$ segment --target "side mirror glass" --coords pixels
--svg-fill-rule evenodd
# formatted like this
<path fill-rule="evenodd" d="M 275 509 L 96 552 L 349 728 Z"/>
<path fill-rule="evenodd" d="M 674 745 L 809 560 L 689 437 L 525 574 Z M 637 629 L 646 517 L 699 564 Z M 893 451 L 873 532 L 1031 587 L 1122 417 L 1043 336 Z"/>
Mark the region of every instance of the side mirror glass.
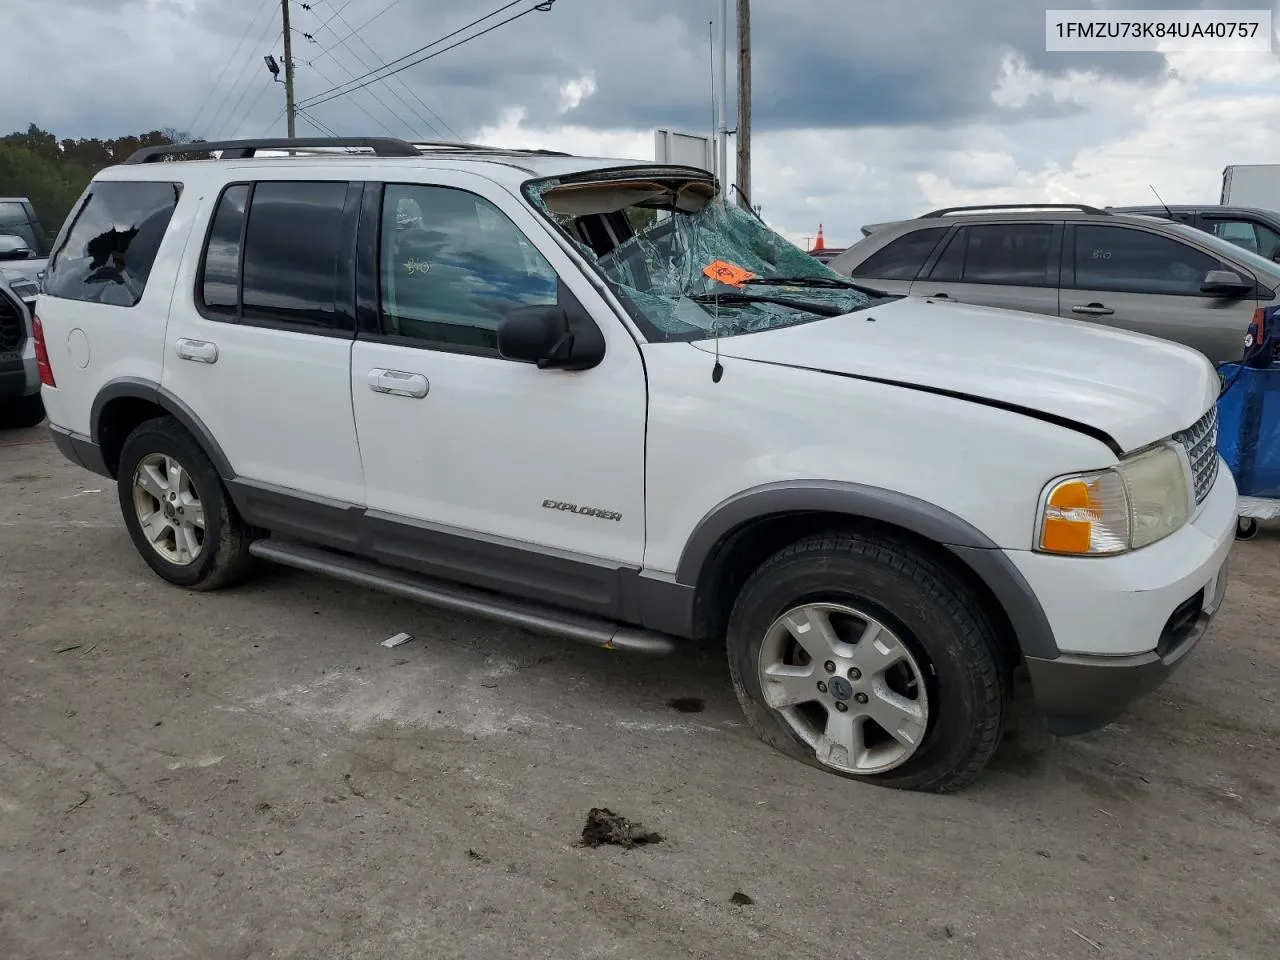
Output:
<path fill-rule="evenodd" d="M 499 354 L 504 358 L 522 362 L 535 363 L 539 369 L 585 369 L 596 365 L 603 359 L 604 349 L 603 337 L 595 336 L 582 336 L 575 330 L 566 309 L 558 305 L 525 307 L 509 311 L 500 322 L 497 333 Z"/>
<path fill-rule="evenodd" d="M 1206 274 L 1201 284 L 1200 289 L 1202 293 L 1231 297 L 1243 296 L 1254 289 L 1254 284 L 1245 280 L 1236 272 L 1229 270 L 1210 270 Z"/>
<path fill-rule="evenodd" d="M 0 260 L 24 260 L 32 258 L 32 251 L 24 239 L 18 236 L 9 234 L 0 234 Z"/>

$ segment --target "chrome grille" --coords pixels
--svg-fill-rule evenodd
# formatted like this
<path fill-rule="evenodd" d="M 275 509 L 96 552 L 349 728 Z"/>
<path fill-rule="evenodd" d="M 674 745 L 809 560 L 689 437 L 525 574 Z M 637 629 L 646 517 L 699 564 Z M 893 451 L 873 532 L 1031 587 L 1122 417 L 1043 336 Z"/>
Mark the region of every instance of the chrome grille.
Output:
<path fill-rule="evenodd" d="M 0 351 L 8 352 L 17 350 L 25 338 L 25 332 L 21 314 L 16 306 L 6 295 L 0 293 Z"/>
<path fill-rule="evenodd" d="M 1220 462 L 1217 451 L 1218 429 L 1218 412 L 1215 404 L 1201 419 L 1188 428 L 1173 435 L 1173 439 L 1183 445 L 1189 459 L 1192 473 L 1195 502 L 1199 504 L 1205 499 L 1216 480 Z"/>

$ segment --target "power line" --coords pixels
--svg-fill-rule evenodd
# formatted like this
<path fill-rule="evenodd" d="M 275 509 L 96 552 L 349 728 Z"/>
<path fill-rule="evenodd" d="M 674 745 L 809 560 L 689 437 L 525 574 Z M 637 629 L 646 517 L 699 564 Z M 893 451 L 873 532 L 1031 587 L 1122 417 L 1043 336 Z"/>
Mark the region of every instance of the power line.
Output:
<path fill-rule="evenodd" d="M 223 102 L 208 124 L 211 133 L 215 128 L 220 131 L 234 117 L 237 110 L 252 87 L 252 78 L 257 71 L 256 60 L 251 52 L 249 64 L 249 71 L 233 84 Z M 224 120 L 218 121 L 223 109 L 230 101 L 236 90 L 247 78 L 249 82 L 228 115 Z M 254 44 L 254 48 L 260 48 L 266 41 L 275 25 L 273 19 L 269 19 L 259 38 Z"/>
<path fill-rule="evenodd" d="M 393 0 L 376 14 L 345 35 L 343 39 L 349 38 L 379 18 L 403 0 Z M 319 52 L 314 59 L 321 59 L 331 53 L 341 41 L 337 41 Z M 328 24 L 338 14 L 335 14 L 317 28 L 317 33 L 326 28 Z"/>
<path fill-rule="evenodd" d="M 213 83 L 207 88 L 205 96 L 188 126 L 189 131 L 194 132 L 195 125 L 213 93 L 222 81 L 228 69 L 237 56 L 241 47 L 263 12 L 270 8 L 272 0 L 263 0 L 263 5 L 249 22 L 231 54 L 225 60 L 222 69 Z"/>
<path fill-rule="evenodd" d="M 443 136 L 436 127 L 427 120 L 393 88 L 388 87 L 389 92 L 397 98 L 419 122 L 430 128 L 439 136 Z M 368 64 L 359 54 L 348 45 L 345 39 L 340 41 L 342 45 L 353 57 L 360 66 L 367 70 L 371 69 Z M 397 120 L 401 119 L 396 112 L 385 103 L 373 90 L 367 91 Z M 344 66 L 335 57 L 335 61 L 354 80 L 354 74 Z"/>
<path fill-rule="evenodd" d="M 406 93 L 415 98 L 422 107 L 452 133 L 455 138 L 460 139 L 457 135 L 439 115 L 426 104 L 422 97 L 415 93 L 402 78 L 396 77 L 397 83 Z M 436 125 L 422 115 L 397 92 L 394 87 L 387 87 L 425 126 L 429 128 L 438 136 L 444 136 Z M 348 37 L 355 37 L 373 57 L 378 66 L 377 70 L 385 69 L 386 64 L 368 42 L 360 36 L 358 30 L 352 30 Z M 350 24 L 339 15 L 337 19 L 349 28 Z M 392 4 L 384 9 L 389 9 L 399 0 L 393 0 Z M 358 58 L 363 66 L 367 66 L 362 59 Z M 345 38 L 341 42 L 345 45 Z"/>
<path fill-rule="evenodd" d="M 384 122 L 375 117 L 368 109 L 357 103 L 356 106 L 368 117 L 370 121 L 377 124 L 391 136 L 399 136 Z M 368 91 L 375 101 L 382 105 L 395 120 L 401 119 L 372 91 Z M 332 83 L 330 78 L 317 68 L 312 67 L 326 83 Z M 350 76 L 351 72 L 339 60 L 334 62 Z"/>
<path fill-rule="evenodd" d="M 490 13 L 470 23 L 387 64 L 387 68 L 398 64 L 453 37 L 517 5 L 522 0 L 512 0 L 506 4 Z M 421 59 L 403 65 L 377 79 L 385 79 L 394 73 L 415 65 L 437 54 L 442 53 L 459 45 L 493 30 L 538 9 L 549 10 L 553 0 L 548 1 L 489 27 L 480 33 L 464 39 L 458 43 Z M 336 94 L 333 89 L 323 93 L 314 98 L 314 102 L 322 102 L 319 98 Z M 351 89 L 336 93 L 337 97 L 353 92 Z M 367 74 L 355 79 L 362 82 L 370 75 Z"/>

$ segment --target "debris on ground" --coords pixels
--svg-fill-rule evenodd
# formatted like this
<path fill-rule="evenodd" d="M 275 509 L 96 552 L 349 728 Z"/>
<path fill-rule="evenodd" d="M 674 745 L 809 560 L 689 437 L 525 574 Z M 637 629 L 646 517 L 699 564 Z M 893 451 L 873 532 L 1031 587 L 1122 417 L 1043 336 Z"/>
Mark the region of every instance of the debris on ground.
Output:
<path fill-rule="evenodd" d="M 65 646 L 54 651 L 55 654 L 60 654 L 75 651 L 73 650 L 81 649 L 82 645 L 80 644 L 72 644 L 74 645 Z"/>
<path fill-rule="evenodd" d="M 630 849 L 640 845 L 658 843 L 664 841 L 662 836 L 605 808 L 592 808 L 589 812 L 582 832 L 581 845 L 594 848 L 607 844 Z"/>
<path fill-rule="evenodd" d="M 413 636 L 407 633 L 402 632 L 394 635 L 381 642 L 382 646 L 389 649 L 395 648 L 413 640 Z"/>
<path fill-rule="evenodd" d="M 469 848 L 467 851 L 467 856 L 471 859 L 475 861 L 487 864 L 491 862 L 489 858 L 483 854 L 473 849 Z"/>
<path fill-rule="evenodd" d="M 730 898 L 730 902 L 736 905 L 751 905 L 755 902 L 753 898 L 746 894 L 740 891 L 735 891 Z"/>
<path fill-rule="evenodd" d="M 694 697 L 679 697 L 668 700 L 668 706 L 677 711 L 683 713 L 699 713 L 705 711 L 705 702 L 703 699 Z"/>

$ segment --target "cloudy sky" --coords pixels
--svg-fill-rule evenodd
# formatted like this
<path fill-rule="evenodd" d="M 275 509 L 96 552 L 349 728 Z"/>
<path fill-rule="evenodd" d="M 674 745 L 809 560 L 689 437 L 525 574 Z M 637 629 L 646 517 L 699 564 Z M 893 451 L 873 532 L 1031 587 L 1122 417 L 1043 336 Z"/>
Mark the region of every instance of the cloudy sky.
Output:
<path fill-rule="evenodd" d="M 1280 57 L 1275 53 L 1046 53 L 1045 8 L 1271 8 L 1280 27 L 1280 0 L 754 0 L 754 198 L 771 224 L 800 241 L 823 223 L 829 246 L 853 241 L 864 223 L 913 215 L 956 202 L 1152 203 L 1151 183 L 1167 202 L 1216 202 L 1225 164 L 1280 161 Z M 718 0 L 556 0 L 548 12 L 535 11 L 356 93 L 306 107 L 298 134 L 315 134 L 311 125 L 349 135 L 460 136 L 485 142 L 652 159 L 657 125 L 704 133 L 712 124 L 709 28 Z M 283 58 L 279 0 L 2 0 L 7 43 L 0 65 L 0 131 L 24 129 L 31 121 L 62 136 L 107 136 L 172 126 L 208 138 L 284 133 L 283 85 L 272 83 L 262 57 Z M 291 11 L 300 103 L 444 36 L 507 3 L 497 0 L 294 0 Z M 538 0 L 519 0 L 455 41 L 536 6 Z"/>

